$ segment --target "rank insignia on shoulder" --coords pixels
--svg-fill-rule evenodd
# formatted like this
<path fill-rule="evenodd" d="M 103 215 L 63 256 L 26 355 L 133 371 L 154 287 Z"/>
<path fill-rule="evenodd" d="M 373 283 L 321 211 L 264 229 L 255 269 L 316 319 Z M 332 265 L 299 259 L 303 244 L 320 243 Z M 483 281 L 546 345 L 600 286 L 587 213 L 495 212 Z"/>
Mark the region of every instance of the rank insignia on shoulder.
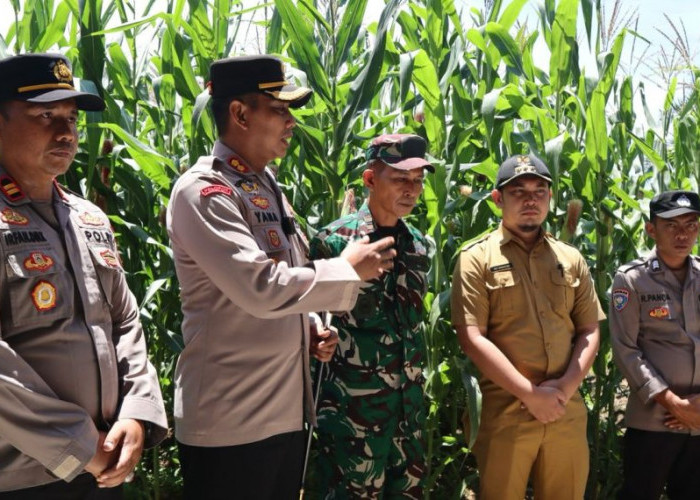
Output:
<path fill-rule="evenodd" d="M 266 209 L 269 208 L 270 204 L 268 199 L 264 197 L 257 195 L 250 198 L 249 197 L 250 202 L 257 207 L 262 209 Z"/>
<path fill-rule="evenodd" d="M 6 198 L 10 201 L 15 202 L 23 199 L 25 196 L 21 189 L 11 177 L 7 175 L 3 175 L 0 179 L 0 190 Z"/>
<path fill-rule="evenodd" d="M 660 267 L 659 260 L 655 258 L 651 262 L 651 267 L 652 271 L 656 271 L 660 270 Z"/>
<path fill-rule="evenodd" d="M 501 271 L 505 271 L 513 269 L 513 265 L 510 261 L 506 263 L 490 267 L 489 269 L 492 273 L 496 273 Z"/>
<path fill-rule="evenodd" d="M 55 286 L 47 281 L 42 280 L 34 287 L 31 293 L 32 300 L 35 307 L 39 312 L 47 311 L 54 308 L 57 302 L 57 295 Z"/>
<path fill-rule="evenodd" d="M 653 309 L 649 311 L 649 316 L 656 319 L 664 319 L 669 317 L 670 315 L 670 311 L 668 307 L 669 306 L 661 306 Z"/>
<path fill-rule="evenodd" d="M 218 193 L 227 195 L 231 195 L 233 190 L 230 187 L 222 185 L 212 185 L 202 188 L 199 195 L 206 197 Z"/>
<path fill-rule="evenodd" d="M 88 212 L 85 212 L 78 217 L 84 224 L 97 227 L 106 225 L 102 217 L 96 215 Z"/>
<path fill-rule="evenodd" d="M 273 247 L 278 248 L 281 246 L 281 240 L 278 233 L 275 229 L 272 229 L 268 230 L 268 235 L 270 243 Z"/>
<path fill-rule="evenodd" d="M 26 225 L 29 223 L 29 219 L 21 214 L 8 207 L 0 211 L 0 219 L 4 222 L 8 224 L 15 225 Z"/>
<path fill-rule="evenodd" d="M 107 249 L 99 253 L 105 263 L 110 267 L 115 268 L 119 268 L 120 266 L 119 261 L 114 252 L 113 253 L 111 249 Z"/>
<path fill-rule="evenodd" d="M 242 179 L 236 182 L 236 186 L 240 187 L 244 192 L 251 194 L 257 194 L 259 191 L 259 186 L 256 182 L 248 180 Z"/>
<path fill-rule="evenodd" d="M 615 289 L 612 295 L 612 299 L 614 307 L 618 312 L 623 310 L 627 306 L 629 299 L 629 291 L 625 289 Z"/>
<path fill-rule="evenodd" d="M 226 162 L 236 171 L 240 173 L 249 173 L 250 169 L 240 158 L 236 156 L 231 156 Z"/>
<path fill-rule="evenodd" d="M 40 252 L 32 252 L 23 262 L 23 266 L 30 271 L 44 271 L 49 269 L 53 267 L 54 263 L 53 259 L 49 256 Z"/>

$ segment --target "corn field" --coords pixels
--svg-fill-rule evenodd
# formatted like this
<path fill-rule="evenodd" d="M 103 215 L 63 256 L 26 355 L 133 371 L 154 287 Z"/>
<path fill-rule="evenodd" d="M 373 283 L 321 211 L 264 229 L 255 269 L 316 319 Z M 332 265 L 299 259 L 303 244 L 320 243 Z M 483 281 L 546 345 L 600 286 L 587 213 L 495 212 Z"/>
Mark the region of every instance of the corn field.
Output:
<path fill-rule="evenodd" d="M 465 410 L 477 416 L 480 399 L 474 368 L 461 352 L 449 320 L 450 279 L 457 253 L 463 245 L 496 227 L 500 213 L 489 197 L 499 162 L 512 154 L 531 152 L 546 160 L 553 173 L 553 201 L 546 229 L 580 249 L 590 266 L 599 298 L 605 309 L 615 268 L 651 247 L 643 229 L 649 198 L 664 189 L 697 189 L 700 172 L 700 87 L 682 30 L 671 24 L 673 69 L 662 72 L 666 97 L 661 109 L 648 108 L 644 83 L 633 71 L 648 42 L 631 19 L 614 21 L 620 2 L 605 6 L 601 0 L 543 0 L 535 7 L 527 0 L 488 0 L 474 5 L 467 0 L 385 0 L 374 19 L 364 20 L 370 0 L 272 0 L 267 3 L 235 0 L 0 0 L 0 9 L 9 26 L 0 36 L 0 56 L 29 52 L 59 51 L 69 56 L 83 88 L 101 94 L 108 106 L 103 113 L 85 113 L 80 123 L 81 144 L 74 166 L 61 182 L 99 204 L 107 212 L 118 235 L 122 261 L 139 304 L 152 358 L 171 412 L 174 365 L 181 348 L 179 290 L 163 219 L 173 181 L 201 155 L 208 153 L 216 133 L 204 90 L 210 62 L 226 56 L 265 52 L 281 56 L 298 82 L 315 89 L 310 105 L 295 111 L 298 124 L 287 156 L 279 162 L 279 180 L 309 236 L 338 216 L 347 189 L 362 197 L 362 149 L 372 137 L 391 130 L 425 136 L 436 172 L 427 176 L 424 193 L 410 220 L 435 242 L 422 330 L 428 349 L 426 360 L 429 473 L 425 497 L 443 500 L 469 497 L 479 478 L 460 424 Z M 620 483 L 620 442 L 626 385 L 612 361 L 607 323 L 601 324 L 602 347 L 582 390 L 588 407 L 591 462 L 587 499 L 610 499 Z M 126 489 L 128 498 L 178 498 L 182 485 L 173 438 L 145 453 L 135 481 Z M 584 48 L 595 56 L 595 68 L 581 66 L 578 55 Z"/>

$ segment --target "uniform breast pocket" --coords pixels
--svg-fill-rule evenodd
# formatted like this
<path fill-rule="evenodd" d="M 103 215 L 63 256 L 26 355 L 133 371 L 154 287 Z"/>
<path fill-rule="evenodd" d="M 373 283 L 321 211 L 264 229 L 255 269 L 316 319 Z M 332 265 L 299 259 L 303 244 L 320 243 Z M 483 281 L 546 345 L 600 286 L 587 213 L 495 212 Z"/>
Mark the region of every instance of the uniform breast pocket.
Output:
<path fill-rule="evenodd" d="M 111 248 L 95 245 L 89 247 L 92 259 L 98 279 L 102 297 L 108 306 L 112 307 L 112 292 L 115 280 L 119 278 L 120 274 L 123 273 L 123 269 L 116 253 Z"/>
<path fill-rule="evenodd" d="M 569 269 L 561 268 L 550 272 L 550 276 L 552 284 L 552 294 L 550 298 L 554 312 L 562 316 L 568 316 L 572 310 L 574 305 L 576 291 L 580 284 L 579 278 L 572 273 Z"/>
<path fill-rule="evenodd" d="M 262 250 L 270 256 L 272 254 L 290 249 L 290 243 L 280 225 L 254 225 L 252 228 L 253 233 L 256 241 Z"/>
<path fill-rule="evenodd" d="M 10 254 L 6 257 L 7 283 L 7 292 L 10 304 L 9 311 L 9 322 L 13 327 L 7 336 L 30 327 L 33 328 L 49 326 L 54 322 L 72 316 L 74 305 L 74 284 L 73 279 L 51 250 L 29 250 Z"/>
<path fill-rule="evenodd" d="M 499 311 L 507 314 L 525 311 L 526 303 L 526 295 L 524 292 L 520 277 L 517 272 L 511 271 L 500 271 L 493 274 L 487 278 L 485 284 L 491 298 L 491 302 L 495 307 L 494 311 Z"/>

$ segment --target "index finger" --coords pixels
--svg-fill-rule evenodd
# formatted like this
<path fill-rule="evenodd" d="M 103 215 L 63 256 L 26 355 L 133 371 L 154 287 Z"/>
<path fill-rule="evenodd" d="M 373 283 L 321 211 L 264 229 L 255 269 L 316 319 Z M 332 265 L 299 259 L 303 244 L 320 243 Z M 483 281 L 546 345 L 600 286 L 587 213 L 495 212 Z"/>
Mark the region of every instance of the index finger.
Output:
<path fill-rule="evenodd" d="M 369 245 L 375 250 L 379 250 L 380 251 L 390 247 L 394 244 L 394 238 L 390 236 L 388 236 L 374 242 Z"/>

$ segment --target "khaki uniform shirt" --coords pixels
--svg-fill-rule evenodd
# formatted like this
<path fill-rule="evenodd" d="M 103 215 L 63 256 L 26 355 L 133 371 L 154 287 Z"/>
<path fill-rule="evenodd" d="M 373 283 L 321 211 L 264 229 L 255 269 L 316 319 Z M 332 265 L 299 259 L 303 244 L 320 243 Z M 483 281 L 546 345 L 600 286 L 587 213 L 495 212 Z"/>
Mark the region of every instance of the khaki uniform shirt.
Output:
<path fill-rule="evenodd" d="M 176 368 L 175 410 L 176 436 L 179 441 L 192 446 L 229 446 L 258 441 L 274 435 L 303 429 L 304 403 L 307 415 L 313 420 L 309 370 L 309 329 L 307 313 L 311 311 L 351 309 L 356 300 L 361 280 L 344 258 L 307 262 L 305 241 L 297 227 L 287 203 L 269 172 L 256 173 L 222 143 L 216 142 L 212 157 L 203 157 L 176 182 L 168 209 L 168 227 L 180 284 L 184 318 L 182 328 L 185 345 Z"/>
<path fill-rule="evenodd" d="M 481 240 L 466 248 L 460 255 L 454 272 L 451 299 L 453 325 L 486 326 L 486 337 L 501 350 L 518 371 L 535 384 L 563 375 L 570 361 L 576 327 L 596 323 L 605 317 L 597 298 L 586 262 L 574 247 L 558 241 L 549 234 L 543 234 L 529 254 L 516 236 L 502 226 Z M 484 415 L 497 399 L 500 408 L 514 404 L 516 398 L 483 376 L 479 382 L 484 398 Z M 577 393 L 572 400 L 581 402 Z M 495 416 L 501 412 L 493 408 Z"/>
<path fill-rule="evenodd" d="M 700 430 L 686 431 L 673 431 L 662 424 L 666 410 L 652 398 L 667 388 L 682 397 L 700 392 L 700 259 L 690 255 L 685 283 L 681 284 L 671 270 L 667 268 L 654 249 L 648 257 L 633 261 L 620 267 L 614 279 L 612 299 L 610 305 L 610 327 L 612 344 L 615 361 L 627 379 L 631 392 L 628 400 L 625 419 L 629 427 L 650 431 L 683 432 L 700 435 Z"/>
<path fill-rule="evenodd" d="M 165 436 L 167 424 L 156 372 L 148 361 L 136 301 L 127 286 L 109 220 L 96 206 L 56 186 L 53 193 L 53 225 L 46 222 L 13 180 L 0 169 L 0 381 L 0 491 L 25 488 L 62 479 L 69 481 L 81 472 L 95 453 L 99 430 L 106 431 L 116 419 L 131 418 L 154 424 L 145 444 L 153 446 Z"/>

